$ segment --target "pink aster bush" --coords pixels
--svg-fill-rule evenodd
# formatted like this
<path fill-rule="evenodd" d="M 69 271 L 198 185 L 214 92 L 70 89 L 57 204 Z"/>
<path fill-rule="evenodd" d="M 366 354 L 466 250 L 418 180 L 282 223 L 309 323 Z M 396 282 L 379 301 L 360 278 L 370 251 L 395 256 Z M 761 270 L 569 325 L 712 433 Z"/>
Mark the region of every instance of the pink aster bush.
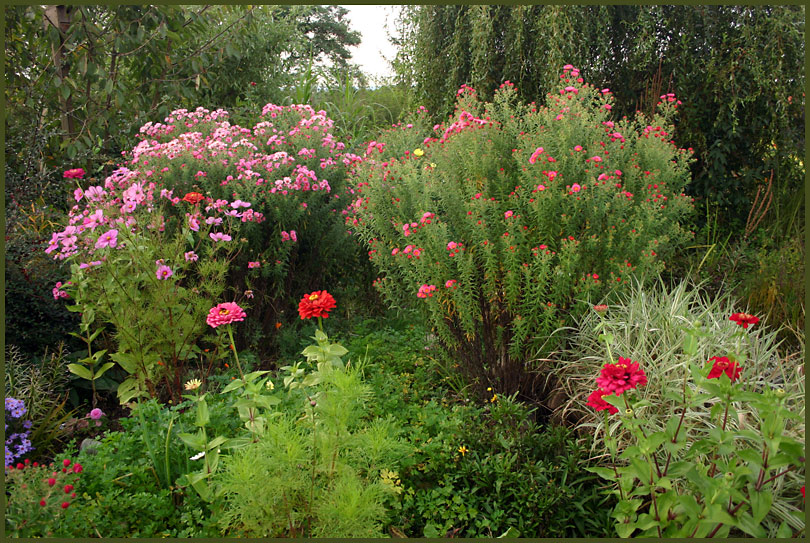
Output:
<path fill-rule="evenodd" d="M 433 328 L 442 345 L 473 382 L 494 383 L 510 394 L 533 378 L 531 361 L 549 355 L 562 335 L 554 332 L 612 291 L 625 289 L 632 276 L 655 277 L 671 254 L 691 238 L 692 199 L 684 194 L 692 156 L 672 141 L 677 102 L 662 102 L 653 117 L 615 118 L 609 110 L 614 96 L 584 81 L 572 66 L 563 70 L 558 91 L 550 93 L 542 104 L 519 104 L 513 84 L 504 83 L 489 104 L 479 100 L 476 91 L 466 85 L 459 90 L 454 114 L 447 122 L 432 125 L 423 109 L 406 122 L 378 135 L 352 176 L 356 191 L 346 213 L 347 225 L 362 238 L 380 277 L 375 284 L 393 305 L 416 307 Z M 455 288 L 438 289 L 425 299 L 413 295 L 424 285 L 440 285 L 455 279 Z M 420 220 L 430 213 L 430 222 Z"/>
<path fill-rule="evenodd" d="M 274 313 L 287 307 L 291 311 L 296 301 L 289 293 L 307 290 L 315 273 L 319 282 L 338 282 L 338 278 L 356 270 L 362 249 L 347 231 L 342 213 L 356 189 L 345 186 L 346 173 L 365 158 L 349 152 L 335 136 L 335 122 L 324 113 L 306 105 L 266 105 L 243 125 L 234 124 L 225 110 L 175 110 L 160 123 L 148 123 L 141 128 L 138 145 L 127 155 L 129 168 L 139 170 L 141 178 L 170 180 L 176 209 L 189 215 L 189 226 L 195 228 L 206 218 L 199 214 L 196 194 L 205 195 L 209 204 L 223 202 L 223 214 L 238 227 L 226 232 L 215 229 L 211 233 L 212 240 L 222 244 L 230 234 L 234 241 L 247 239 L 230 268 L 228 281 L 236 291 L 252 290 L 264 292 L 269 301 L 266 305 L 258 305 L 255 310 L 272 313 L 256 322 L 268 324 L 267 335 L 275 335 L 274 323 L 281 318 Z M 249 267 L 250 262 L 267 262 L 262 266 Z"/>

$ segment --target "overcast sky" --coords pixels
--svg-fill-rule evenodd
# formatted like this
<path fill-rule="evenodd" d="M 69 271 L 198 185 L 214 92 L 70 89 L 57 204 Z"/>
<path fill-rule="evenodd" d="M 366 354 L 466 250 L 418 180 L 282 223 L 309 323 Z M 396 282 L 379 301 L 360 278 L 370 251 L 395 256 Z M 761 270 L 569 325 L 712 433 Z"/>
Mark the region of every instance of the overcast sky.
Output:
<path fill-rule="evenodd" d="M 350 48 L 353 55 L 353 61 L 359 65 L 363 71 L 372 77 L 387 77 L 393 75 L 389 65 L 383 57 L 393 58 L 395 49 L 388 40 L 385 29 L 386 16 L 392 21 L 395 14 L 393 5 L 343 5 L 349 12 L 348 16 L 351 22 L 350 28 L 359 31 L 362 35 L 362 41 L 359 46 Z"/>

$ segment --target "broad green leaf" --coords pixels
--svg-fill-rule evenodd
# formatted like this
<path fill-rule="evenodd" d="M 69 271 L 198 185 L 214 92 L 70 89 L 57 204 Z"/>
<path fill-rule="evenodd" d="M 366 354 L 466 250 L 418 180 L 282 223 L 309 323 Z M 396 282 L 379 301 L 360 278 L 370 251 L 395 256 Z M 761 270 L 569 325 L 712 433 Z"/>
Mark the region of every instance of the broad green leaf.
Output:
<path fill-rule="evenodd" d="M 115 365 L 113 362 L 108 362 L 104 364 L 96 371 L 94 379 L 97 379 L 101 377 L 104 373 Z"/>
<path fill-rule="evenodd" d="M 241 379 L 236 379 L 230 383 L 222 390 L 222 394 L 226 393 L 239 388 L 243 387 L 244 383 Z"/>
<path fill-rule="evenodd" d="M 770 510 L 773 502 L 773 494 L 768 490 L 756 492 L 753 488 L 749 488 L 750 493 L 749 500 L 751 507 L 751 513 L 754 523 L 758 526 L 764 519 Z M 757 537 L 765 537 L 763 536 L 754 536 Z"/>
<path fill-rule="evenodd" d="M 72 363 L 67 366 L 70 372 L 84 379 L 89 380 L 93 380 L 93 375 L 89 369 L 83 365 Z"/>
<path fill-rule="evenodd" d="M 201 451 L 205 450 L 205 440 L 204 435 L 201 430 L 194 434 L 186 433 L 178 433 L 178 437 L 188 446 L 194 450 Z"/>
<path fill-rule="evenodd" d="M 209 411 L 206 400 L 199 400 L 197 403 L 197 408 L 196 415 L 195 424 L 200 427 L 205 427 L 208 423 L 210 419 L 209 415 Z"/>

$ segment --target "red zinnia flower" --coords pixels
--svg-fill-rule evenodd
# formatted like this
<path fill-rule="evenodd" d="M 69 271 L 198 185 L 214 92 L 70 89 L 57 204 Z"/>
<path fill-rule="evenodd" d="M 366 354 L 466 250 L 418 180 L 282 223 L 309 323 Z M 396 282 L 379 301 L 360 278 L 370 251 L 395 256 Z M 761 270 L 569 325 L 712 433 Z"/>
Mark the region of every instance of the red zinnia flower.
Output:
<path fill-rule="evenodd" d="M 590 394 L 588 398 L 587 405 L 591 406 L 597 411 L 599 411 L 607 409 L 610 414 L 614 414 L 618 412 L 618 409 L 614 406 L 608 403 L 602 398 L 604 395 L 608 395 L 605 391 L 601 390 L 596 390 Z"/>
<path fill-rule="evenodd" d="M 618 396 L 628 390 L 635 389 L 637 386 L 647 384 L 647 379 L 645 373 L 640 368 L 638 363 L 632 361 L 628 358 L 619 357 L 618 364 L 605 364 L 596 382 L 600 389 L 607 394 L 614 393 Z"/>
<path fill-rule="evenodd" d="M 233 302 L 228 302 L 219 304 L 211 309 L 205 321 L 212 327 L 215 328 L 221 325 L 228 324 L 239 321 L 243 321 L 246 315 L 240 306 Z"/>
<path fill-rule="evenodd" d="M 185 195 L 182 200 L 191 204 L 194 205 L 198 203 L 205 198 L 203 195 L 197 192 L 190 192 Z"/>
<path fill-rule="evenodd" d="M 299 303 L 299 313 L 302 320 L 317 317 L 327 318 L 330 310 L 336 308 L 336 300 L 325 290 L 323 291 L 315 291 L 310 294 L 306 294 Z"/>
<path fill-rule="evenodd" d="M 707 378 L 712 379 L 719 378 L 724 373 L 729 377 L 732 382 L 736 381 L 739 377 L 741 373 L 741 367 L 736 362 L 732 362 L 726 357 L 712 357 L 708 362 L 714 361 L 713 366 L 708 375 Z"/>
<path fill-rule="evenodd" d="M 753 315 L 748 314 L 744 313 L 735 313 L 729 318 L 745 329 L 747 329 L 749 325 L 754 325 L 759 322 L 759 318 Z"/>
<path fill-rule="evenodd" d="M 68 179 L 72 178 L 79 179 L 83 178 L 86 172 L 81 168 L 73 168 L 75 169 L 70 169 L 63 172 L 63 177 Z"/>

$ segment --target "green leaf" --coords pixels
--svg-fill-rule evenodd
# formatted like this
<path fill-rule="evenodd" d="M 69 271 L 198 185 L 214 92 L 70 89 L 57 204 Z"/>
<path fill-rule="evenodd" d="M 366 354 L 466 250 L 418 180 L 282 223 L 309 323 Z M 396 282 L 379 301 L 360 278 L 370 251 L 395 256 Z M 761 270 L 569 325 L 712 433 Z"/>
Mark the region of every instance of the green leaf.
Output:
<path fill-rule="evenodd" d="M 686 512 L 688 517 L 693 519 L 697 519 L 701 513 L 701 509 L 696 499 L 693 495 L 678 495 L 678 503 L 683 507 Z"/>
<path fill-rule="evenodd" d="M 206 400 L 199 400 L 197 403 L 197 408 L 195 424 L 200 427 L 205 427 L 208 423 L 210 419 L 208 406 Z"/>
<path fill-rule="evenodd" d="M 773 497 L 772 492 L 768 491 L 755 491 L 752 484 L 749 488 L 750 493 L 749 500 L 750 506 L 751 504 L 753 522 L 758 525 L 762 522 L 772 507 Z"/>
<path fill-rule="evenodd" d="M 207 450 L 212 450 L 219 447 L 221 445 L 227 441 L 227 438 L 222 436 L 218 436 L 209 442 L 206 447 Z"/>
<path fill-rule="evenodd" d="M 212 495 L 207 480 L 207 474 L 202 472 L 196 472 L 186 476 L 191 485 L 205 501 L 211 501 Z"/>
<path fill-rule="evenodd" d="M 586 467 L 585 470 L 596 474 L 604 479 L 611 481 L 616 481 L 616 474 L 613 470 L 609 468 L 597 467 Z"/>
<path fill-rule="evenodd" d="M 767 537 L 767 533 L 760 523 L 754 520 L 748 512 L 744 512 L 737 515 L 738 522 L 737 527 L 749 535 L 756 538 L 763 538 Z"/>
<path fill-rule="evenodd" d="M 792 538 L 793 534 L 792 528 L 784 521 L 779 525 L 776 536 L 778 538 Z"/>
<path fill-rule="evenodd" d="M 244 385 L 243 381 L 240 379 L 236 379 L 230 383 L 222 390 L 222 394 L 226 393 L 239 388 L 243 387 Z"/>
<path fill-rule="evenodd" d="M 268 370 L 263 370 L 261 371 L 257 371 L 249 373 L 245 375 L 245 381 L 248 382 L 252 382 L 256 378 L 271 372 Z"/>
<path fill-rule="evenodd" d="M 123 368 L 127 373 L 132 374 L 136 372 L 137 362 L 134 355 L 130 353 L 120 352 L 120 351 L 109 356 Z"/>
<path fill-rule="evenodd" d="M 108 362 L 104 364 L 96 371 L 94 379 L 97 379 L 101 377 L 104 373 L 115 365 L 113 362 Z"/>
<path fill-rule="evenodd" d="M 201 451 L 205 450 L 205 439 L 202 429 L 195 434 L 185 433 L 178 433 L 178 437 L 188 446 L 194 450 Z"/>
<path fill-rule="evenodd" d="M 520 537 L 520 533 L 517 529 L 513 527 L 509 527 L 504 533 L 497 537 L 500 538 L 518 538 Z"/>
<path fill-rule="evenodd" d="M 67 366 L 70 372 L 84 379 L 89 380 L 93 380 L 93 376 L 90 370 L 86 367 L 82 365 L 73 363 Z"/>
<path fill-rule="evenodd" d="M 63 99 L 66 100 L 70 97 L 71 91 L 70 87 L 67 85 L 63 85 L 60 89 L 60 93 Z"/>

